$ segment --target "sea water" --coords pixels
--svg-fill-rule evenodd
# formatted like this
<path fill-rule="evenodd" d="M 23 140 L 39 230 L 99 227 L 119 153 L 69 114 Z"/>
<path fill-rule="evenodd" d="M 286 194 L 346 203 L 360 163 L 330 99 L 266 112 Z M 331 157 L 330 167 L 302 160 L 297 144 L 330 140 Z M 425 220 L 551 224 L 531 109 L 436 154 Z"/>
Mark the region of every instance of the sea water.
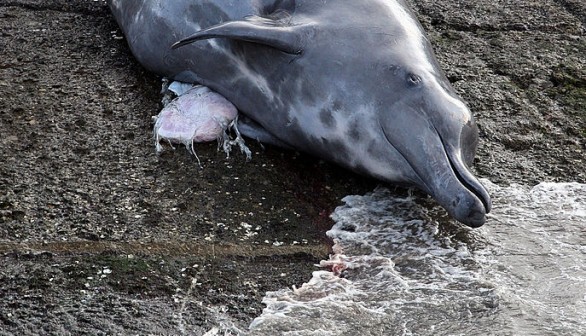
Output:
<path fill-rule="evenodd" d="M 401 195 L 381 187 L 364 196 L 348 196 L 343 199 L 345 205 L 338 207 L 331 216 L 336 223 L 327 234 L 335 241 L 334 253 L 329 260 L 322 261 L 323 270 L 314 272 L 310 280 L 298 288 L 287 288 L 266 294 L 264 312 L 250 324 L 249 335 L 568 335 L 586 335 L 586 185 L 575 183 L 543 183 L 533 187 L 518 185 L 500 187 L 484 180 L 493 198 L 494 207 L 485 226 L 479 229 L 467 229 L 446 217 L 445 211 L 419 196 Z"/>

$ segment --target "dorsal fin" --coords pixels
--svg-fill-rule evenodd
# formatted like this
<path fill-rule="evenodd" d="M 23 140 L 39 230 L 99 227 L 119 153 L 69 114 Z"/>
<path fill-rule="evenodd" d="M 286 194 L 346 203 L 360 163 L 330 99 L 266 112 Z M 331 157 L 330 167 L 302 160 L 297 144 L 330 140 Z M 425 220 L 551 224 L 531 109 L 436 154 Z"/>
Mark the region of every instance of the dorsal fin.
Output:
<path fill-rule="evenodd" d="M 281 21 L 256 16 L 252 16 L 242 20 L 224 22 L 199 31 L 192 35 L 173 44 L 171 49 L 175 49 L 199 40 L 214 38 L 225 38 L 256 43 L 266 45 L 291 54 L 299 54 L 303 51 L 308 35 L 306 29 L 302 29 L 308 25 L 283 25 Z"/>

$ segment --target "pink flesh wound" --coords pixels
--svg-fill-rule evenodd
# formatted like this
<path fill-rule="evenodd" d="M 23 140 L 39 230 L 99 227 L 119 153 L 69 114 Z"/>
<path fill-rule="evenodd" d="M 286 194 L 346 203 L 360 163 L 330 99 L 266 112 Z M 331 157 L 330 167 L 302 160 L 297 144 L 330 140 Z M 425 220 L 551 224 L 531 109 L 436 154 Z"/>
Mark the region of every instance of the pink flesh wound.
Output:
<path fill-rule="evenodd" d="M 237 109 L 227 100 L 222 96 L 210 90 L 206 87 L 198 86 L 189 90 L 182 95 L 176 98 L 170 103 L 159 113 L 154 127 L 155 135 L 158 140 L 166 140 L 172 143 L 181 143 L 190 148 L 192 143 L 197 142 L 206 142 L 215 140 L 221 138 L 231 122 L 237 117 Z"/>

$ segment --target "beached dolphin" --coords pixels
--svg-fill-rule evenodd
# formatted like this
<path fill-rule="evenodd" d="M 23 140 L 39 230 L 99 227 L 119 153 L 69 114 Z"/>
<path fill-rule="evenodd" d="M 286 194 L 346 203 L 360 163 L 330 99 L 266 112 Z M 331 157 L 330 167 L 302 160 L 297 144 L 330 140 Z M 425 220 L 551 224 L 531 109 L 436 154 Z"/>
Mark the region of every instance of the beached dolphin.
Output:
<path fill-rule="evenodd" d="M 403 0 L 131 0 L 109 0 L 110 7 L 126 38 L 133 54 L 143 66 L 156 73 L 179 81 L 204 85 L 226 98 L 248 119 L 240 127 L 243 133 L 259 140 L 284 145 L 334 162 L 349 169 L 384 181 L 417 187 L 430 195 L 456 219 L 472 227 L 482 226 L 491 207 L 491 201 L 487 191 L 470 171 L 478 140 L 478 130 L 470 111 L 453 89 L 438 64 L 422 28 Z"/>

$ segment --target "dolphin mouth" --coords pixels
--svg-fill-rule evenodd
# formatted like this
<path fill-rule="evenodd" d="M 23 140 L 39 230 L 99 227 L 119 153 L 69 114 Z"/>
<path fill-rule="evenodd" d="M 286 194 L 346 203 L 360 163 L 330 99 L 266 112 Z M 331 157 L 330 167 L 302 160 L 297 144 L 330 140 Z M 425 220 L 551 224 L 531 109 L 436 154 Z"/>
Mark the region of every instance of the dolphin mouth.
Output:
<path fill-rule="evenodd" d="M 451 169 L 458 181 L 469 194 L 469 196 L 463 195 L 452 201 L 452 208 L 446 210 L 459 221 L 473 228 L 481 227 L 486 221 L 486 214 L 491 211 L 492 205 L 490 196 L 485 188 L 472 174 L 467 166 L 456 156 L 449 152 L 446 152 Z"/>
<path fill-rule="evenodd" d="M 447 151 L 447 156 L 451 167 L 458 180 L 471 192 L 481 201 L 485 209 L 485 213 L 489 213 L 492 208 L 492 204 L 490 196 L 485 188 L 470 172 L 468 167 L 460 160 L 454 160 L 451 153 Z"/>
<path fill-rule="evenodd" d="M 471 227 L 480 227 L 486 222 L 486 214 L 490 212 L 492 208 L 492 203 L 490 195 L 486 189 L 470 171 L 469 167 L 465 164 L 457 150 L 446 144 L 437 129 L 434 128 L 440 140 L 451 169 L 459 183 L 479 201 L 481 202 L 482 208 L 470 201 L 466 204 L 456 209 L 454 215 L 458 220 Z M 464 209 L 468 205 L 468 210 Z"/>
<path fill-rule="evenodd" d="M 385 129 L 381 127 L 387 141 L 403 158 L 411 167 L 415 175 L 414 184 L 425 191 L 447 210 L 448 214 L 460 222 L 472 228 L 481 227 L 486 221 L 486 214 L 490 212 L 492 205 L 488 192 L 467 167 L 454 147 L 446 145 L 438 131 L 432 126 L 437 140 L 438 151 L 434 156 L 424 160 L 405 153 L 391 142 Z M 442 176 L 441 172 L 422 168 L 420 166 L 425 161 L 434 161 L 449 172 Z M 430 178 L 424 178 L 428 175 L 434 176 Z"/>

